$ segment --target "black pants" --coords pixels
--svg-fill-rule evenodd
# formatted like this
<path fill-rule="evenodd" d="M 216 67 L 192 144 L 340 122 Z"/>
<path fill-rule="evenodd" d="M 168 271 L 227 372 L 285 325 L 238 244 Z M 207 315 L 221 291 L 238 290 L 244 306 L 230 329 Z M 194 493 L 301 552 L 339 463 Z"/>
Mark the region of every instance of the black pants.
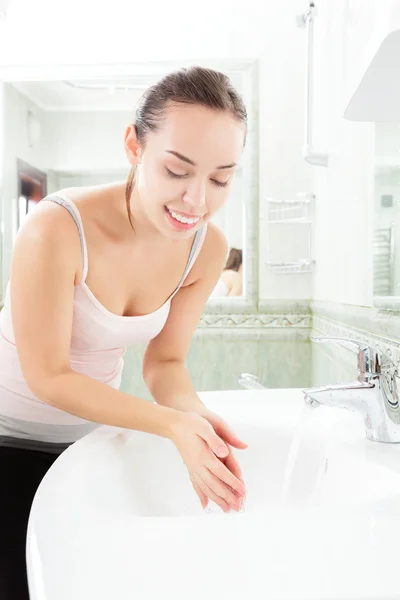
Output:
<path fill-rule="evenodd" d="M 0 600 L 29 600 L 26 566 L 26 539 L 28 519 L 32 503 L 37 489 L 42 479 L 59 455 L 50 452 L 4 447 L 0 447 Z"/>

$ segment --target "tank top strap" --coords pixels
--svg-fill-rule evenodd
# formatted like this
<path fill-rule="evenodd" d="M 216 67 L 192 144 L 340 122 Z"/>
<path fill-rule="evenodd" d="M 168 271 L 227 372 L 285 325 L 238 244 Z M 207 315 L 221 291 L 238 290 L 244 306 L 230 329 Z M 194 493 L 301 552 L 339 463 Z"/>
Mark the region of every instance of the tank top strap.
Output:
<path fill-rule="evenodd" d="M 174 297 L 181 287 L 194 264 L 198 256 L 204 242 L 205 237 L 207 232 L 207 223 L 202 228 L 197 231 L 192 245 L 187 264 L 181 279 L 176 289 L 169 299 L 170 301 Z"/>
<path fill-rule="evenodd" d="M 82 253 L 83 268 L 82 277 L 82 282 L 86 281 L 88 269 L 88 258 L 87 245 L 81 216 L 79 210 L 73 201 L 66 196 L 57 192 L 57 194 L 51 194 L 42 199 L 42 201 L 52 201 L 64 207 L 70 214 L 74 220 L 78 229 Z"/>

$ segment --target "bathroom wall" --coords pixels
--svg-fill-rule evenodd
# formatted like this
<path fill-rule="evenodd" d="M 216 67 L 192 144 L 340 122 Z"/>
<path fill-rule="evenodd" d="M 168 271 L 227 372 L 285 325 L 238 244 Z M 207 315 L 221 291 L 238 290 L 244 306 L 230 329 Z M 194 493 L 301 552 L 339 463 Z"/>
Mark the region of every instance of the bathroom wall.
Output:
<path fill-rule="evenodd" d="M 338 0 L 334 6 L 330 3 L 321 3 L 315 28 L 316 36 L 316 52 L 315 147 L 329 151 L 329 167 L 313 169 L 314 187 L 318 201 L 316 205 L 316 233 L 315 246 L 318 262 L 315 273 L 313 298 L 317 301 L 326 301 L 367 306 L 372 306 L 372 236 L 374 161 L 374 124 L 351 122 L 343 120 L 343 108 L 347 96 L 346 77 L 347 69 L 346 40 L 343 34 L 346 30 L 344 21 L 346 0 Z"/>
<path fill-rule="evenodd" d="M 128 166 L 123 141 L 125 130 L 130 121 L 132 116 L 130 112 L 101 112 L 58 111 L 45 113 L 51 132 L 51 141 L 53 152 L 49 166 L 49 193 L 68 187 L 87 185 L 97 185 L 120 179 L 126 178 L 128 173 Z M 100 119 L 102 126 L 98 127 Z"/>
<path fill-rule="evenodd" d="M 377 22 L 377 11 L 385 11 L 385 6 L 352 0 L 335 0 L 335 4 L 321 1 L 315 30 L 316 34 L 315 147 L 329 152 L 329 168 L 314 168 L 313 173 L 314 187 L 318 201 L 316 205 L 316 254 L 318 259 L 314 279 L 313 301 L 311 305 L 313 316 L 313 335 L 347 337 L 379 348 L 399 363 L 400 318 L 395 312 L 373 308 L 373 227 L 375 215 L 375 128 L 374 123 L 351 122 L 343 120 L 343 112 L 363 60 L 363 47 L 373 32 Z M 356 379 L 357 363 L 356 349 L 348 350 L 336 344 L 312 344 L 312 380 L 316 385 Z"/>
<path fill-rule="evenodd" d="M 307 8 L 308 0 L 287 0 L 283 3 L 273 2 L 261 3 L 257 0 L 248 0 L 245 11 L 241 0 L 203 0 L 201 7 L 196 13 L 196 31 L 201 33 L 193 36 L 193 23 L 189 21 L 187 12 L 182 10 L 182 3 L 175 0 L 157 6 L 157 19 L 154 13 L 154 3 L 141 3 L 139 12 L 136 5 L 127 3 L 123 0 L 115 0 L 99 11 L 97 0 L 69 0 L 68 4 L 50 0 L 13 0 L 9 8 L 5 30 L 0 43 L 0 64 L 9 65 L 108 64 L 112 63 L 211 58 L 234 58 L 268 56 L 281 32 L 281 23 L 286 19 L 293 21 L 293 16 Z M 73 36 L 73 43 L 60 43 L 60 28 Z M 88 39 L 88 24 L 93 23 L 94 14 L 96 18 L 96 27 L 92 27 Z M 32 26 L 35 28 L 35 44 L 30 43 Z M 134 37 L 131 31 L 134 25 Z"/>
<path fill-rule="evenodd" d="M 276 256 L 280 256 L 282 252 L 295 252 L 298 231 L 286 226 L 279 232 L 280 240 L 271 240 L 271 233 L 268 229 L 267 220 L 267 198 L 278 200 L 293 200 L 296 193 L 312 191 L 312 168 L 302 159 L 302 147 L 304 143 L 306 40 L 305 31 L 296 27 L 295 16 L 307 8 L 307 2 L 289 3 L 275 21 L 272 46 L 262 53 L 260 69 L 260 299 L 279 299 L 312 298 L 312 274 L 276 274 L 268 271 L 266 262 L 272 258 L 268 253 L 269 240 Z"/>
<path fill-rule="evenodd" d="M 260 68 L 260 299 L 306 299 L 312 297 L 312 274 L 278 274 L 268 271 L 266 262 L 273 259 L 268 252 L 270 239 L 275 256 L 296 251 L 297 231 L 287 225 L 279 232 L 280 240 L 271 240 L 271 233 L 268 229 L 267 208 L 267 198 L 278 200 L 292 200 L 297 192 L 312 192 L 312 168 L 302 159 L 302 149 L 304 142 L 306 39 L 305 31 L 296 27 L 295 16 L 307 9 L 307 2 L 293 4 L 289 2 L 275 23 L 277 29 L 273 34 L 273 45 L 263 53 Z"/>
<path fill-rule="evenodd" d="M 5 85 L 2 93 L 4 105 L 2 130 L 3 134 L 2 142 L 3 148 L 3 158 L 1 170 L 1 179 L 2 205 L 4 229 L 2 244 L 2 251 L 5 258 L 3 265 L 9 264 L 12 248 L 12 237 L 14 232 L 13 217 L 16 213 L 16 201 L 18 192 L 17 185 L 17 158 L 21 159 L 46 172 L 49 160 L 48 145 L 44 144 L 32 147 L 29 142 L 27 124 L 27 113 L 31 110 L 40 125 L 42 138 L 47 141 L 50 133 L 47 124 L 44 112 L 28 99 L 12 87 Z M 3 272 L 3 290 L 9 277 L 7 265 Z M 8 116 L 4 120 L 4 115 Z"/>
<path fill-rule="evenodd" d="M 310 317 L 292 317 L 293 323 L 282 323 L 282 316 L 270 315 L 269 319 L 247 322 L 243 327 L 233 327 L 229 330 L 217 326 L 210 328 L 199 327 L 191 344 L 187 363 L 196 391 L 239 389 L 238 378 L 243 373 L 250 373 L 258 376 L 263 385 L 269 388 L 307 387 L 311 385 L 311 347 L 309 339 L 310 325 Z M 144 348 L 134 346 L 127 349 L 121 389 L 149 400 L 150 395 L 143 381 L 141 370 L 141 365 Z"/>
<path fill-rule="evenodd" d="M 128 171 L 127 162 L 123 141 L 126 128 L 132 118 L 132 113 L 120 111 L 113 112 L 89 111 L 81 112 L 77 111 L 69 112 L 46 112 L 48 124 L 52 135 L 50 142 L 52 144 L 53 152 L 50 165 L 53 170 L 77 172 L 87 171 L 92 173 L 98 171 Z M 103 124 L 99 129 L 99 118 Z"/>
<path fill-rule="evenodd" d="M 344 120 L 343 113 L 363 61 L 363 49 L 377 24 L 385 15 L 385 6 L 392 3 L 387 1 L 378 4 L 367 0 L 335 0 L 334 4 L 330 2 L 318 2 L 318 14 L 315 27 L 315 102 L 314 119 L 316 148 L 329 151 L 329 167 L 313 168 L 313 186 L 318 199 L 316 206 L 316 252 L 318 259 L 314 280 L 313 300 L 317 302 L 329 302 L 373 307 L 373 275 L 372 271 L 374 206 L 375 150 L 375 123 L 352 122 Z M 377 152 L 383 156 L 391 153 L 385 134 L 377 142 Z"/>

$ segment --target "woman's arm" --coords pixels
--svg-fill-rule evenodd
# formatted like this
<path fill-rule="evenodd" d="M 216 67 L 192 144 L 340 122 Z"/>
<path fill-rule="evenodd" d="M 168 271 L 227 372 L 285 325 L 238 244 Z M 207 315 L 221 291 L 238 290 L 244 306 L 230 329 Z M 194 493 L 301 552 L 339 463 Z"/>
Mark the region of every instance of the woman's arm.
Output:
<path fill-rule="evenodd" d="M 225 264 L 227 249 L 227 241 L 221 232 L 214 226 L 209 224 L 206 238 L 203 247 L 191 272 L 191 284 L 181 288 L 172 300 L 170 313 L 165 326 L 159 335 L 149 343 L 145 353 L 143 364 L 143 377 L 155 401 L 162 405 L 185 411 L 195 411 L 200 412 L 204 405 L 196 393 L 188 371 L 186 367 L 186 358 L 193 334 L 203 311 L 205 304 L 216 284 Z"/>
<path fill-rule="evenodd" d="M 38 398 L 60 409 L 77 416 L 97 423 L 133 429 L 168 437 L 170 429 L 179 419 L 179 412 L 126 394 L 71 370 L 69 358 L 73 310 L 74 286 L 80 277 L 82 259 L 78 232 L 72 219 L 64 209 L 51 203 L 43 203 L 27 218 L 19 232 L 14 249 L 11 273 L 11 310 L 17 350 L 23 373 L 29 387 Z"/>

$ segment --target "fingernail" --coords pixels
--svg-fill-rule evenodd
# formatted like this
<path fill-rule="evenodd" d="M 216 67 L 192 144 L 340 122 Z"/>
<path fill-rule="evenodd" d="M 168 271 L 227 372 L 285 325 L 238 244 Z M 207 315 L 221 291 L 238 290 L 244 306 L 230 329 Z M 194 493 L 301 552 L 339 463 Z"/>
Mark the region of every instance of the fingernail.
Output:
<path fill-rule="evenodd" d="M 227 448 L 225 446 L 221 445 L 218 449 L 217 451 L 217 455 L 220 457 L 224 457 L 228 456 L 229 452 Z"/>

